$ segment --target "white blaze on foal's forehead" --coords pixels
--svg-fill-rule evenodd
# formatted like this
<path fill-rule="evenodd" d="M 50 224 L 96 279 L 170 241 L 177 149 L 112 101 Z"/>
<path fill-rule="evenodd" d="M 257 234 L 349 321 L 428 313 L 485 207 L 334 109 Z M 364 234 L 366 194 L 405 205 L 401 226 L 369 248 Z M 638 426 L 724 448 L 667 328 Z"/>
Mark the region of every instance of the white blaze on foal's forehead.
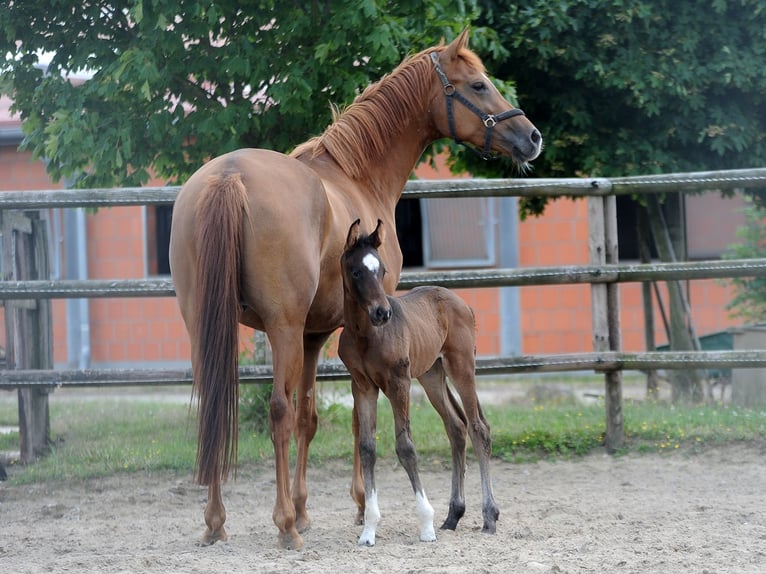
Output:
<path fill-rule="evenodd" d="M 373 273 L 377 273 L 380 267 L 380 262 L 378 258 L 371 253 L 367 253 L 362 260 L 362 262 L 366 268 L 370 270 Z"/>

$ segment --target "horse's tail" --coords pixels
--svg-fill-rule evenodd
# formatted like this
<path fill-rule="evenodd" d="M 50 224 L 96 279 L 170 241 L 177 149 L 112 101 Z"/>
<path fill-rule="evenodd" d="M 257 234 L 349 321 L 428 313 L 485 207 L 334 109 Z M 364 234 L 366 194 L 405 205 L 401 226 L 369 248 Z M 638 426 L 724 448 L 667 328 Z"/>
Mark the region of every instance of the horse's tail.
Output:
<path fill-rule="evenodd" d="M 238 377 L 239 349 L 238 332 L 243 242 L 243 220 L 249 217 L 246 189 L 238 173 L 210 177 L 197 203 L 197 270 L 196 285 L 198 318 L 196 344 L 192 351 L 195 357 L 193 390 L 198 400 L 198 437 L 195 478 L 199 484 L 205 485 L 228 478 L 230 469 L 236 465 L 238 434 L 238 415 L 239 381 Z"/>

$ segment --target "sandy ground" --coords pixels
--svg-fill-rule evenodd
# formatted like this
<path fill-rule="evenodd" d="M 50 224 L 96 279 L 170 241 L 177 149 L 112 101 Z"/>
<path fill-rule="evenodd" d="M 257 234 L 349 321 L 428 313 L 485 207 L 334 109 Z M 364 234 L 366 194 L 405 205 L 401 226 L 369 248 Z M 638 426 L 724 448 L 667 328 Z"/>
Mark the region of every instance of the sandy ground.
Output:
<path fill-rule="evenodd" d="M 614 457 L 598 454 L 566 461 L 511 464 L 495 461 L 492 468 L 496 499 L 502 510 L 496 536 L 482 535 L 478 468 L 474 462 L 467 471 L 467 513 L 456 532 L 437 531 L 436 543 L 419 542 L 413 499 L 404 470 L 389 460 L 379 461 L 377 476 L 382 518 L 375 548 L 359 548 L 356 543 L 361 528 L 353 523 L 355 510 L 348 494 L 349 465 L 338 461 L 309 469 L 311 528 L 304 536 L 306 546 L 301 552 L 276 549 L 276 530 L 271 519 L 274 491 L 273 467 L 241 467 L 238 479 L 225 486 L 224 498 L 228 511 L 229 542 L 201 548 L 195 544 L 202 532 L 206 490 L 192 484 L 190 477 L 167 473 L 121 475 L 95 480 L 16 486 L 0 483 L 0 571 L 9 573 L 96 572 L 102 573 L 303 572 L 334 574 L 357 572 L 670 573 L 766 573 L 766 445 L 750 443 L 692 452 Z M 446 516 L 449 491 L 449 471 L 432 463 L 422 469 L 423 481 L 439 522 Z"/>

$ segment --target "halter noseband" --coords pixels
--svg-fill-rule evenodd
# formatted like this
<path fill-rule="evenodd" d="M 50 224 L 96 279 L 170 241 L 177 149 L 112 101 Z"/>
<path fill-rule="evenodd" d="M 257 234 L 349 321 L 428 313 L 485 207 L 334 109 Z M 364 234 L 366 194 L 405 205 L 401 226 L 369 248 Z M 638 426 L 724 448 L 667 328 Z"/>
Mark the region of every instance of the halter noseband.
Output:
<path fill-rule="evenodd" d="M 492 158 L 491 149 L 491 145 L 493 130 L 496 124 L 502 121 L 516 116 L 525 115 L 521 109 L 515 108 L 508 110 L 497 115 L 487 114 L 482 111 L 456 90 L 453 84 L 450 83 L 439 62 L 437 52 L 431 52 L 430 56 L 437 74 L 441 80 L 446 98 L 448 123 L 449 124 L 450 136 L 456 143 L 463 143 L 456 135 L 453 110 L 453 98 L 461 103 L 481 119 L 486 128 L 485 144 L 483 152 L 471 146 L 470 148 L 474 151 L 481 157 L 486 160 Z"/>

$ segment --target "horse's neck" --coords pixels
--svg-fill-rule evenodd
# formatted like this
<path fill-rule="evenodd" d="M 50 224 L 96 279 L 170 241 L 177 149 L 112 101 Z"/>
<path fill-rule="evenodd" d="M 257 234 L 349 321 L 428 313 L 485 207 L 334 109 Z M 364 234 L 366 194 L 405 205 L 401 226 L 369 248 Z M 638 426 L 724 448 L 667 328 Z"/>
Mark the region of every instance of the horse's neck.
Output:
<path fill-rule="evenodd" d="M 346 331 L 356 339 L 373 337 L 377 332 L 378 328 L 373 326 L 367 311 L 354 301 L 344 298 L 344 330 Z"/>
<path fill-rule="evenodd" d="M 408 127 L 399 136 L 387 144 L 387 152 L 381 156 L 359 159 L 365 164 L 356 178 L 345 171 L 340 162 L 328 151 L 313 157 L 301 157 L 300 159 L 314 169 L 326 183 L 331 182 L 331 187 L 341 191 L 350 193 L 357 197 L 360 191 L 367 198 L 373 197 L 384 206 L 393 209 L 400 198 L 406 183 L 425 148 L 436 138 L 422 136 L 427 130 L 426 126 L 413 125 Z M 341 184 L 344 179 L 348 184 Z"/>

